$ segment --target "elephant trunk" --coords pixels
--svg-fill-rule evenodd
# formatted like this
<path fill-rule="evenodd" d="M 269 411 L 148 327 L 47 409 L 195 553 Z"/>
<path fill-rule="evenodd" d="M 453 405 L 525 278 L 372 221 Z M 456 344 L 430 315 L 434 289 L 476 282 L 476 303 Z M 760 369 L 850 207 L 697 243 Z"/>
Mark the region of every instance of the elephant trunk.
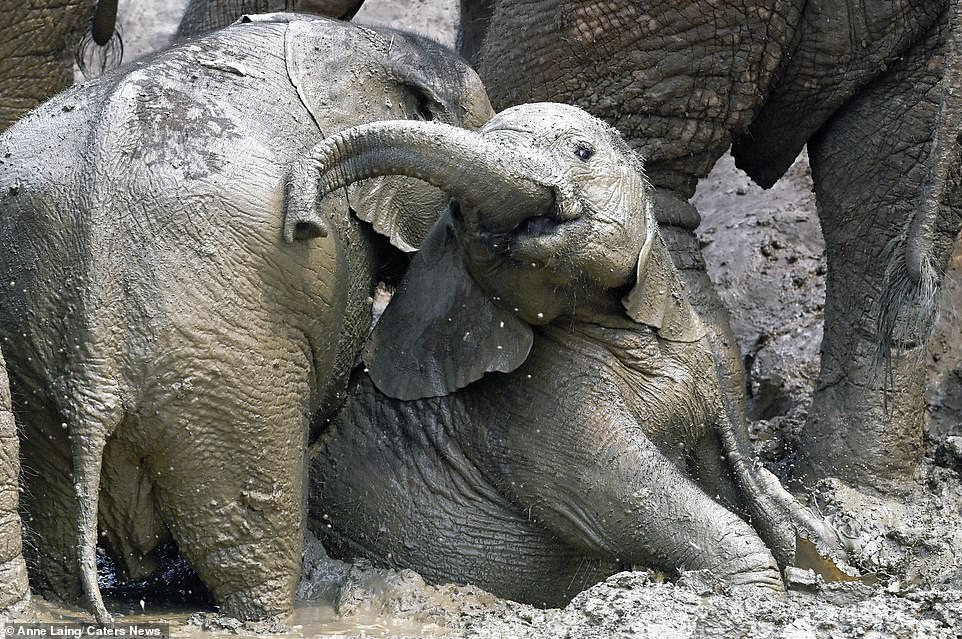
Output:
<path fill-rule="evenodd" d="M 340 132 L 324 141 L 313 158 L 320 176 L 319 197 L 357 181 L 377 176 L 394 174 L 417 178 L 443 190 L 455 198 L 465 210 L 485 210 L 485 230 L 499 233 L 511 230 L 526 218 L 552 210 L 556 201 L 556 187 L 537 180 L 534 176 L 547 174 L 533 166 L 534 160 L 485 138 L 481 134 L 438 123 L 403 121 L 386 121 L 360 126 Z"/>

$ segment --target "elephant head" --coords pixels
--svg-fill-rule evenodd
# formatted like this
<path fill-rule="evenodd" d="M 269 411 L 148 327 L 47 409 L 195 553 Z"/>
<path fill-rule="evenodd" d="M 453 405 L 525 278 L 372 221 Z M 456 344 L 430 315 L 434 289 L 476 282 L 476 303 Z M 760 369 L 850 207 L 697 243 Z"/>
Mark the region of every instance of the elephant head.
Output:
<path fill-rule="evenodd" d="M 487 371 L 511 371 L 523 362 L 532 341 L 530 325 L 546 324 L 562 316 L 628 318 L 654 327 L 665 340 L 698 341 L 705 333 L 677 279 L 669 277 L 670 259 L 656 228 L 642 166 L 615 131 L 576 107 L 547 103 L 507 109 L 473 135 L 426 123 L 383 123 L 357 128 L 341 141 L 321 170 L 320 194 L 374 175 L 398 173 L 423 179 L 451 193 L 454 199 L 445 217 L 432 230 L 421 249 L 422 255 L 402 286 L 435 291 L 435 302 L 428 307 L 401 293 L 374 332 L 364 354 L 372 378 L 385 394 L 405 400 L 447 394 L 480 378 Z M 449 321 L 455 314 L 469 323 Z"/>

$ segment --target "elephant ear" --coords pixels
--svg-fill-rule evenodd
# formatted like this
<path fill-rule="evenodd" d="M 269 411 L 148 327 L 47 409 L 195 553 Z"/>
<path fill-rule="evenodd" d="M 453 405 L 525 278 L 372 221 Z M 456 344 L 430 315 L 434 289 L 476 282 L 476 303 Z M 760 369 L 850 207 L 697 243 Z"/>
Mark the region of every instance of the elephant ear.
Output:
<path fill-rule="evenodd" d="M 363 351 L 363 357 L 369 376 L 382 393 L 398 399 L 409 400 L 446 395 L 470 384 L 489 372 L 510 372 L 522 364 L 527 357 L 533 342 L 532 328 L 493 301 L 471 277 L 465 265 L 450 221 L 446 217 L 435 226 L 414 258 L 402 282 L 374 329 Z"/>
<path fill-rule="evenodd" d="M 708 332 L 691 305 L 684 286 L 661 236 L 649 203 L 647 215 L 646 240 L 639 254 L 636 270 L 636 284 L 623 299 L 622 303 L 629 317 L 636 322 L 650 326 L 656 330 L 659 337 L 670 341 L 683 342 L 695 342 L 704 337 Z"/>
<path fill-rule="evenodd" d="M 353 183 L 347 187 L 348 199 L 351 209 L 360 220 L 370 223 L 376 232 L 388 238 L 391 244 L 402 251 L 410 253 L 418 250 L 432 226 L 436 222 L 441 209 L 439 202 L 443 192 L 430 188 L 425 184 L 412 187 L 413 178 L 394 175 L 376 177 Z"/>
<path fill-rule="evenodd" d="M 413 178 L 396 175 L 387 175 L 356 182 L 348 187 L 348 198 L 351 208 L 360 219 L 371 224 L 375 231 L 388 238 L 392 245 L 405 252 L 412 252 L 417 250 L 437 220 L 446 197 L 440 190 L 418 182 Z M 393 46 L 385 63 L 385 71 L 392 85 L 400 95 L 393 107 L 399 110 L 395 117 L 402 119 L 436 120 L 454 125 L 464 125 L 463 117 L 455 114 L 451 103 L 451 97 L 445 98 L 434 85 L 439 80 L 432 81 L 425 73 L 426 68 L 437 68 L 437 62 L 418 59 L 419 48 L 411 48 L 407 43 L 408 34 L 396 33 L 398 42 Z M 453 84 L 460 82 L 459 76 L 447 79 Z"/>

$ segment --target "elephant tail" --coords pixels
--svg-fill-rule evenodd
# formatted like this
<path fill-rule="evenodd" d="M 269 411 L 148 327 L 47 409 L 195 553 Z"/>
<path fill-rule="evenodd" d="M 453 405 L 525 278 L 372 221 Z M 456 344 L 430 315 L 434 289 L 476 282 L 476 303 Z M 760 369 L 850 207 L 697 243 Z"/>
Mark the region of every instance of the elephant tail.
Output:
<path fill-rule="evenodd" d="M 962 4 L 957 3 L 949 20 L 949 32 L 943 64 L 940 104 L 929 155 L 930 176 L 920 196 L 920 206 L 903 233 L 891 240 L 882 255 L 887 264 L 875 312 L 877 345 L 875 368 L 877 373 L 890 373 L 892 348 L 908 348 L 924 344 L 932 331 L 938 306 L 938 292 L 943 273 L 940 266 L 948 250 L 956 241 L 962 219 L 962 150 L 960 146 L 962 127 Z"/>
<path fill-rule="evenodd" d="M 74 53 L 75 62 L 85 78 L 93 77 L 119 65 L 122 61 L 124 49 L 123 40 L 117 27 L 118 0 L 98 0 L 87 23 L 83 34 Z"/>

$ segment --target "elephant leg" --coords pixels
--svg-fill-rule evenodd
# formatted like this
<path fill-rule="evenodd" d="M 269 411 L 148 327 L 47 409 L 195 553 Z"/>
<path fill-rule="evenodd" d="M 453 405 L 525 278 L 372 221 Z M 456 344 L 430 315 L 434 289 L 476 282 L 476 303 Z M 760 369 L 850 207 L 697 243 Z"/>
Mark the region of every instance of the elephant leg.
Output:
<path fill-rule="evenodd" d="M 261 370 L 256 364 L 239 363 L 235 356 L 233 369 L 225 370 L 209 358 L 192 360 L 190 371 L 178 380 L 168 377 L 157 384 L 179 390 L 140 411 L 140 419 L 132 433 L 125 433 L 143 453 L 159 511 L 178 547 L 225 612 L 241 619 L 258 619 L 290 613 L 303 550 L 305 465 L 307 413 L 303 398 L 311 396 L 306 379 L 309 366 L 303 364 L 300 375 L 269 359 Z M 268 380 L 264 386 L 253 385 L 252 380 Z M 253 355 L 248 362 L 262 359 Z"/>
<path fill-rule="evenodd" d="M 115 405 L 107 396 L 76 393 L 78 399 L 59 411 L 26 405 L 22 415 L 25 426 L 22 448 L 24 459 L 24 523 L 31 549 L 30 558 L 31 578 L 42 592 L 70 601 L 83 595 L 99 623 L 109 623 L 110 617 L 104 606 L 98 584 L 96 560 L 100 474 L 106 433 L 120 421 L 120 413 L 108 407 Z"/>
<path fill-rule="evenodd" d="M 777 565 L 769 549 L 750 526 L 703 491 L 691 477 L 668 458 L 647 437 L 632 416 L 619 410 L 617 396 L 595 387 L 596 394 L 575 405 L 560 406 L 557 413 L 519 420 L 492 452 L 506 476 L 501 489 L 513 495 L 514 501 L 531 512 L 531 518 L 587 554 L 616 557 L 620 562 L 671 569 L 708 570 L 734 583 L 754 583 L 782 588 Z M 569 388 L 554 389 L 561 401 L 579 393 Z M 524 397 L 538 396 L 531 390 Z M 604 418 L 597 413 L 604 406 Z"/>
<path fill-rule="evenodd" d="M 18 513 L 19 491 L 19 473 L 20 469 L 19 448 L 16 426 L 11 407 L 11 401 L 5 366 L 0 355 L 0 615 L 8 611 L 15 611 L 23 607 L 29 598 L 26 567 L 22 553 L 22 539 L 21 522 Z"/>
<path fill-rule="evenodd" d="M 939 114 L 940 71 L 931 52 L 939 48 L 940 35 L 937 31 L 894 63 L 884 75 L 859 93 L 809 144 L 819 215 L 825 239 L 828 268 L 821 368 L 808 421 L 801 435 L 799 472 L 810 481 L 833 475 L 858 486 L 897 490 L 913 477 L 921 455 L 924 408 L 924 343 L 902 343 L 893 347 L 890 364 L 882 371 L 873 365 L 878 347 L 875 325 L 876 305 L 884 287 L 890 261 L 885 248 L 905 231 L 913 217 L 925 206 L 926 188 L 933 172 L 930 152 Z M 929 257 L 939 274 L 943 271 L 959 228 L 959 192 L 944 193 L 946 213 L 938 222 Z"/>

